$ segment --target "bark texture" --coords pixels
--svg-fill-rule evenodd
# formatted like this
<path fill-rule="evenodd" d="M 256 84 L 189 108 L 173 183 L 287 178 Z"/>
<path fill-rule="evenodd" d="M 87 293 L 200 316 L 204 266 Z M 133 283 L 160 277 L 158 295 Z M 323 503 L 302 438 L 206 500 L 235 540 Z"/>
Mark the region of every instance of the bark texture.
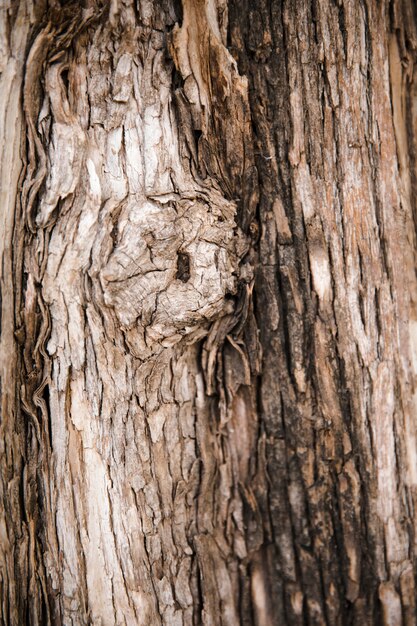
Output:
<path fill-rule="evenodd" d="M 417 50 L 416 14 L 411 0 L 380 2 L 376 0 L 210 0 L 8 1 L 3 4 L 0 23 L 1 243 L 2 314 L 0 372 L 2 385 L 0 501 L 0 620 L 2 624 L 221 626 L 416 624 L 417 348 L 416 276 L 417 92 L 414 66 Z"/>
<path fill-rule="evenodd" d="M 261 229 L 256 287 L 257 309 L 264 355 L 259 397 L 262 425 L 265 430 L 268 474 L 273 477 L 263 501 L 263 517 L 270 544 L 267 549 L 272 592 L 271 615 L 281 615 L 283 624 L 415 624 L 416 429 L 415 424 L 415 197 L 410 184 L 410 155 L 414 141 L 409 119 L 410 105 L 407 101 L 416 51 L 415 16 L 412 3 L 321 2 L 281 3 L 231 3 L 230 28 L 232 49 L 249 80 L 261 194 L 259 206 Z"/>

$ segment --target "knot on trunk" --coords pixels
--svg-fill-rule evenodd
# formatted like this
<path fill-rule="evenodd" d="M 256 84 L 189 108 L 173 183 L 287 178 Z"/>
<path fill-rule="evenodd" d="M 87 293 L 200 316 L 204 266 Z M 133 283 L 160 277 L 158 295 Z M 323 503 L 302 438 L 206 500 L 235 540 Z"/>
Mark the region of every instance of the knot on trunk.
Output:
<path fill-rule="evenodd" d="M 123 207 L 107 239 L 112 239 L 110 252 L 98 275 L 106 306 L 112 307 L 135 352 L 156 347 L 173 345 L 186 336 L 206 331 L 210 322 L 229 311 L 233 305 L 226 296 L 236 293 L 237 282 L 236 274 L 241 256 L 246 248 L 243 236 L 239 234 L 234 220 L 236 206 L 224 199 L 217 191 L 211 189 L 205 194 L 190 193 L 184 198 L 164 200 L 146 199 L 141 202 L 131 198 Z"/>

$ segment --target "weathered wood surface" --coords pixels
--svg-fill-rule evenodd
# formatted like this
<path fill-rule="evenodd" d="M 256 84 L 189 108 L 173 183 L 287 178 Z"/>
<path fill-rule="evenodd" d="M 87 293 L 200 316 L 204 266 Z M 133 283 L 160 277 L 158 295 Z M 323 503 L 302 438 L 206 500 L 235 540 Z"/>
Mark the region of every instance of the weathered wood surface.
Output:
<path fill-rule="evenodd" d="M 256 292 L 264 357 L 260 393 L 261 422 L 265 427 L 269 476 L 274 476 L 263 504 L 270 545 L 266 550 L 270 561 L 275 614 L 284 615 L 284 623 L 416 624 L 415 602 L 416 454 L 415 359 L 415 196 L 410 181 L 410 108 L 407 98 L 417 46 L 412 3 L 322 2 L 272 3 L 268 12 L 265 3 L 234 3 L 230 13 L 231 50 L 240 59 L 239 68 L 249 79 L 261 194 L 259 209 L 261 227 Z"/>
<path fill-rule="evenodd" d="M 0 20 L 1 250 L 2 319 L 0 369 L 2 387 L 0 499 L 0 620 L 2 624 L 255 625 L 415 624 L 417 458 L 415 377 L 417 347 L 415 222 L 417 94 L 414 66 L 417 42 L 413 2 L 220 0 L 75 2 L 4 0 Z"/>

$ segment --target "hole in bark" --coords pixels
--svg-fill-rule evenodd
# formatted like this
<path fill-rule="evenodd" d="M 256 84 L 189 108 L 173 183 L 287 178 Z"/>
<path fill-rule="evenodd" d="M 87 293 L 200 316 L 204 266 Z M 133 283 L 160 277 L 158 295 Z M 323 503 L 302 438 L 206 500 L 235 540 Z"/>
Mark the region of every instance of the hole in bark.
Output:
<path fill-rule="evenodd" d="M 182 26 L 183 18 L 183 13 L 182 2 L 179 0 L 174 0 L 173 5 L 177 22 L 180 27 Z"/>
<path fill-rule="evenodd" d="M 25 294 L 27 289 L 28 279 L 29 277 L 28 272 L 23 271 L 22 282 L 22 290 L 23 294 Z"/>
<path fill-rule="evenodd" d="M 69 96 L 69 70 L 70 69 L 66 68 L 60 74 L 61 79 L 64 86 L 67 97 Z"/>
<path fill-rule="evenodd" d="M 194 131 L 193 131 L 196 144 L 197 146 L 202 133 L 203 132 L 199 129 L 194 129 Z"/>
<path fill-rule="evenodd" d="M 178 89 L 182 89 L 184 85 L 184 80 L 180 72 L 174 67 L 173 69 L 172 76 L 172 86 L 174 91 Z"/>
<path fill-rule="evenodd" d="M 176 279 L 180 280 L 185 283 L 190 279 L 190 258 L 188 254 L 184 252 L 178 252 L 177 261 L 177 268 Z"/>
<path fill-rule="evenodd" d="M 43 398 L 45 402 L 48 420 L 48 432 L 49 438 L 50 448 L 52 451 L 52 419 L 50 407 L 50 400 L 49 385 L 45 385 L 45 387 L 43 393 Z"/>
<path fill-rule="evenodd" d="M 344 9 L 343 4 L 340 4 L 339 9 L 339 25 L 340 31 L 342 35 L 345 58 L 347 55 L 347 34 L 345 18 L 345 13 Z"/>
<path fill-rule="evenodd" d="M 111 231 L 110 232 L 110 237 L 112 241 L 113 251 L 116 246 L 118 238 L 118 222 L 114 223 Z"/>

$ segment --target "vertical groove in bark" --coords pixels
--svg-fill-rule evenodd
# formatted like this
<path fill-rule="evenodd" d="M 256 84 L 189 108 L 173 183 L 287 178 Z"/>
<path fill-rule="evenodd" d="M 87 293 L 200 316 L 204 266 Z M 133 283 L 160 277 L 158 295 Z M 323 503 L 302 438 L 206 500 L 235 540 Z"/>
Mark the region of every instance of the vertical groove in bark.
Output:
<path fill-rule="evenodd" d="M 274 610 L 287 624 L 414 623 L 415 511 L 416 440 L 413 399 L 415 376 L 411 360 L 415 311 L 414 236 L 409 237 L 412 218 L 403 96 L 406 92 L 404 62 L 408 62 L 409 76 L 415 55 L 415 34 L 411 3 L 402 4 L 408 11 L 404 29 L 400 5 L 393 5 L 397 23 L 391 25 L 387 4 L 372 2 L 267 3 L 260 2 L 230 3 L 230 49 L 238 60 L 240 72 L 248 76 L 260 186 L 260 262 L 254 286 L 264 355 L 260 394 L 261 422 L 266 431 L 268 473 L 272 477 L 262 513 L 273 567 L 265 565 L 276 602 Z M 399 29 L 390 36 L 390 27 Z"/>

